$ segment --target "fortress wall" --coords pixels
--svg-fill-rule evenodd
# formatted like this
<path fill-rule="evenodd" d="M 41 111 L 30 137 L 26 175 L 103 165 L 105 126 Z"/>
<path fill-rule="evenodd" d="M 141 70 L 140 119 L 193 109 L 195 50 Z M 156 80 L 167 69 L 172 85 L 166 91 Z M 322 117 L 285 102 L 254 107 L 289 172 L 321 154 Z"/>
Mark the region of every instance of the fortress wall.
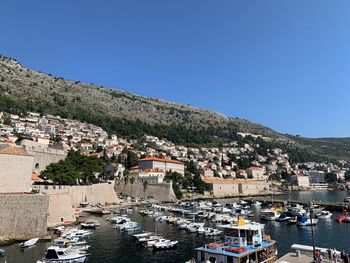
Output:
<path fill-rule="evenodd" d="M 126 183 L 122 180 L 118 180 L 115 184 L 115 191 L 118 193 L 126 194 L 130 196 L 140 197 L 143 198 L 152 197 L 157 200 L 159 201 L 163 201 L 168 202 L 177 200 L 176 199 L 176 197 L 172 188 L 172 184 L 167 183 L 159 184 L 149 184 L 145 187 L 143 184 L 144 183 L 136 182 L 133 184 L 129 184 L 131 183 L 125 184 Z"/>
<path fill-rule="evenodd" d="M 26 240 L 35 237 L 44 237 L 47 233 L 47 214 L 49 202 L 48 196 L 37 194 L 0 194 L 0 237 L 5 239 Z"/>

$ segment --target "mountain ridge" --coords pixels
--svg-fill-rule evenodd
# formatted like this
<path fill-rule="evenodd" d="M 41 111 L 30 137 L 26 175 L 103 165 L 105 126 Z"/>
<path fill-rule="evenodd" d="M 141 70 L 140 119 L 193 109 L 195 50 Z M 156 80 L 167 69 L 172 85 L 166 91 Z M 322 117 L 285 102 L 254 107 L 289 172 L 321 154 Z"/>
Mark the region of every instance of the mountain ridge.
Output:
<path fill-rule="evenodd" d="M 310 139 L 305 140 L 294 136 L 279 133 L 268 127 L 239 118 L 230 117 L 218 112 L 211 110 L 151 97 L 142 96 L 120 89 L 100 86 L 79 81 L 68 80 L 25 67 L 16 60 L 5 56 L 0 56 L 0 110 L 23 112 L 27 110 L 59 115 L 63 117 L 77 119 L 98 125 L 110 132 L 115 132 L 122 135 L 131 134 L 138 136 L 145 133 L 172 139 L 175 143 L 192 144 L 220 144 L 237 138 L 237 132 L 256 134 L 287 144 L 295 144 L 299 147 L 322 156 L 333 157 L 328 150 L 323 152 L 319 141 L 317 150 L 311 148 L 316 144 Z M 350 158 L 350 153 L 344 154 L 344 148 L 340 157 Z M 338 142 L 337 147 L 341 148 L 342 144 Z"/>

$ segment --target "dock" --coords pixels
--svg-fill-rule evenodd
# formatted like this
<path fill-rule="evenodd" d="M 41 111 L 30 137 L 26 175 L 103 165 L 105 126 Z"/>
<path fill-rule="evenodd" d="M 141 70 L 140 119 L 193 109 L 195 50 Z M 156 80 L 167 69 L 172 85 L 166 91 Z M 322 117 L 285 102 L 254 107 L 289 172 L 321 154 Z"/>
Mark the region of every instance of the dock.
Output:
<path fill-rule="evenodd" d="M 310 255 L 305 254 L 301 254 L 297 255 L 296 253 L 292 253 L 292 252 L 283 256 L 276 261 L 276 263 L 302 263 L 300 262 L 306 263 L 310 263 L 314 262 L 313 257 Z"/>
<path fill-rule="evenodd" d="M 256 197 L 244 198 L 245 201 L 250 201 L 252 200 L 262 202 L 263 204 L 280 203 L 286 205 L 287 203 L 291 204 L 300 204 L 306 206 L 310 205 L 310 200 L 289 200 L 277 198 L 275 198 L 264 196 L 266 197 Z M 350 203 L 348 202 L 336 202 L 326 201 L 316 200 L 312 200 L 312 204 L 322 206 L 329 210 L 333 210 L 342 211 L 346 209 L 350 210 Z"/>

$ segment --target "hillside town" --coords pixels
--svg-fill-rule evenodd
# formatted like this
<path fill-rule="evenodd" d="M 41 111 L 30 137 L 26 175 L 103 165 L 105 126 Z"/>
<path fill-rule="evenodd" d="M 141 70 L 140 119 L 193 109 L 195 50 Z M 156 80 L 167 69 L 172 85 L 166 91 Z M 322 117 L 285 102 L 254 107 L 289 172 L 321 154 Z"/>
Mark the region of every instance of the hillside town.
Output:
<path fill-rule="evenodd" d="M 343 182 L 349 170 L 347 161 L 339 161 L 335 164 L 331 162 L 318 162 L 291 163 L 288 153 L 278 148 L 267 149 L 256 143 L 249 143 L 244 138 L 258 138 L 263 141 L 270 139 L 257 135 L 238 133 L 243 140 L 230 142 L 219 147 L 188 147 L 181 145 L 177 145 L 168 140 L 145 134 L 141 139 L 128 139 L 119 137 L 114 134 L 110 135 L 101 128 L 94 125 L 51 115 L 43 116 L 34 112 L 28 112 L 22 116 L 0 112 L 0 141 L 1 145 L 20 146 L 30 153 L 34 152 L 33 148 L 45 150 L 50 157 L 33 161 L 33 181 L 42 181 L 40 174 L 49 164 L 64 159 L 70 149 L 79 150 L 85 155 L 111 159 L 113 177 L 121 180 L 127 176 L 132 177 L 137 181 L 142 183 L 161 184 L 166 183 L 166 172 L 176 172 L 183 176 L 200 176 L 205 183 L 212 185 L 210 194 L 217 196 L 233 196 L 239 194 L 256 194 L 269 191 L 268 181 L 288 182 L 302 189 L 307 189 L 311 187 L 327 188 L 329 183 Z M 236 188 L 226 186 L 238 184 L 246 185 L 251 189 L 243 192 L 244 187 Z M 131 153 L 134 158 L 128 164 L 128 157 Z M 194 187 L 190 189 L 182 189 L 182 191 L 192 192 Z"/>

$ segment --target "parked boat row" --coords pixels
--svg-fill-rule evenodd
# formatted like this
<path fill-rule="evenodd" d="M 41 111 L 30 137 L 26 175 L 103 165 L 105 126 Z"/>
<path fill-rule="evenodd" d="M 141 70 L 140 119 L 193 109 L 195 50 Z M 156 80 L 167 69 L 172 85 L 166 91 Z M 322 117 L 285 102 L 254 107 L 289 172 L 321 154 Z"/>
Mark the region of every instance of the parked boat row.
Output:
<path fill-rule="evenodd" d="M 170 240 L 158 235 L 154 234 L 151 232 L 145 232 L 141 233 L 132 235 L 143 247 L 148 248 L 152 248 L 155 250 L 163 250 L 175 248 L 178 243 L 178 240 Z M 124 215 L 117 215 L 106 219 L 113 224 L 113 228 L 120 231 L 124 231 L 128 233 L 133 232 L 137 232 L 142 231 L 142 227 L 138 225 L 138 223 L 131 220 L 128 216 Z M 151 216 L 155 216 L 154 211 L 148 211 L 142 210 L 144 211 L 140 211 L 140 214 L 145 215 Z"/>

